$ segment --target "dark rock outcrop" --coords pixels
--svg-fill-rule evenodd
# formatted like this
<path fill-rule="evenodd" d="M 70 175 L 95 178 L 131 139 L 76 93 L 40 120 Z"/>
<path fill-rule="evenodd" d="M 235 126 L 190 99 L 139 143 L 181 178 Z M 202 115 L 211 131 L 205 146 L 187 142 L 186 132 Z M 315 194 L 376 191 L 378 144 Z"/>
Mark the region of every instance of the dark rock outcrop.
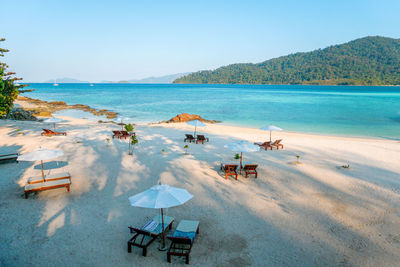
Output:
<path fill-rule="evenodd" d="M 25 110 L 21 108 L 14 108 L 10 111 L 11 112 L 4 117 L 6 119 L 14 120 L 33 121 L 38 121 L 38 120 L 34 115 L 33 117 L 33 112 Z"/>

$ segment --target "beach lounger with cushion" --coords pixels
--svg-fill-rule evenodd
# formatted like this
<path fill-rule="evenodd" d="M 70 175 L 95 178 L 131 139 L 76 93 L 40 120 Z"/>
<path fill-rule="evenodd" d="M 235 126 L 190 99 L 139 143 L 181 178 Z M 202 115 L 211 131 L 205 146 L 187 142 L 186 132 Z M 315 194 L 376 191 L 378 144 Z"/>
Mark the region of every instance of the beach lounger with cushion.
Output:
<path fill-rule="evenodd" d="M 13 153 L 9 154 L 4 154 L 0 155 L 0 162 L 6 161 L 17 160 L 19 154 L 17 153 Z"/>
<path fill-rule="evenodd" d="M 172 241 L 169 249 L 167 253 L 167 261 L 171 263 L 171 256 L 186 256 L 186 264 L 189 264 L 189 257 L 194 240 L 196 236 L 199 232 L 199 221 L 182 220 L 178 225 L 173 234 L 166 237 Z"/>
<path fill-rule="evenodd" d="M 284 147 L 283 144 L 279 143 L 283 140 L 282 139 L 278 139 L 280 140 L 277 140 L 273 143 L 271 145 L 271 149 L 272 151 L 272 147 L 276 147 L 278 150 L 280 146 L 283 150 Z"/>
<path fill-rule="evenodd" d="M 134 228 L 136 227 L 129 226 L 130 232 L 135 235 L 128 241 L 128 253 L 130 253 L 132 249 L 132 245 L 137 247 L 142 248 L 142 256 L 146 256 L 147 252 L 147 248 L 153 243 L 156 238 L 162 234 L 162 227 L 161 216 L 156 215 L 153 219 L 146 223 L 143 227 L 139 228 Z M 164 215 L 164 229 L 171 229 L 174 218 Z"/>
<path fill-rule="evenodd" d="M 63 179 L 61 180 L 57 180 L 41 182 L 37 183 L 27 184 L 25 187 L 25 198 L 28 198 L 28 194 L 31 192 L 49 190 L 47 189 L 52 189 L 66 187 L 68 192 L 70 191 L 70 186 L 71 182 L 70 179 Z"/>
<path fill-rule="evenodd" d="M 197 135 L 196 145 L 197 144 L 198 144 L 200 141 L 203 145 L 205 141 L 208 142 L 209 142 L 209 138 L 207 138 L 203 135 Z"/>
<path fill-rule="evenodd" d="M 71 175 L 67 172 L 63 172 L 65 173 L 58 173 L 47 175 L 44 176 L 45 180 L 46 181 L 50 181 L 66 179 L 70 179 L 71 177 Z M 34 176 L 36 177 L 32 177 L 28 178 L 28 184 L 31 184 L 43 182 L 43 177 L 41 176 Z"/>
<path fill-rule="evenodd" d="M 51 136 L 56 135 L 54 136 L 61 135 L 65 135 L 66 137 L 67 133 L 65 132 L 56 132 L 49 129 L 43 129 L 44 132 L 41 133 L 41 135 Z"/>
<path fill-rule="evenodd" d="M 121 131 L 120 130 L 121 134 L 119 137 L 120 139 L 125 138 L 126 140 L 127 136 L 129 138 L 130 136 L 134 136 L 137 134 L 133 133 L 129 133 L 126 131 Z"/>
<path fill-rule="evenodd" d="M 255 169 L 259 166 L 255 164 L 246 164 L 245 166 L 244 164 L 243 170 L 245 173 L 245 177 L 247 178 L 249 174 L 255 174 L 255 178 L 259 177 L 258 176 L 257 170 Z"/>
<path fill-rule="evenodd" d="M 188 141 L 191 142 L 195 142 L 195 137 L 194 139 L 193 135 L 189 134 L 185 134 L 186 138 L 185 137 L 184 142 Z"/>
<path fill-rule="evenodd" d="M 112 130 L 113 134 L 112 138 L 121 138 L 119 137 L 123 134 L 119 131 L 113 131 Z"/>
<path fill-rule="evenodd" d="M 42 129 L 44 131 L 40 134 L 43 136 L 44 135 L 50 136 L 50 133 L 48 129 Z"/>
<path fill-rule="evenodd" d="M 271 141 L 265 141 L 267 142 L 259 143 L 253 143 L 265 149 L 266 150 L 268 150 L 269 147 L 272 151 Z"/>
<path fill-rule="evenodd" d="M 236 181 L 238 176 L 237 171 L 238 165 L 230 164 L 221 164 L 221 170 L 224 171 L 226 180 L 228 176 L 235 176 Z"/>

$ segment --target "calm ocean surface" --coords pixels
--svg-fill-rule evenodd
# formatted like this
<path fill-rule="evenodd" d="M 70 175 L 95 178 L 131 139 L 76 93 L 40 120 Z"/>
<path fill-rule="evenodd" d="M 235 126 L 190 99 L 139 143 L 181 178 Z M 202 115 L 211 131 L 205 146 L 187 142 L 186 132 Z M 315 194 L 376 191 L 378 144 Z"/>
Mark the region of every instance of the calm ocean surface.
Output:
<path fill-rule="evenodd" d="M 195 85 L 173 84 L 95 84 L 91 86 L 87 84 L 61 84 L 57 86 L 36 83 L 29 86 L 36 91 L 23 94 L 29 97 L 50 101 L 64 101 L 69 104 L 86 104 L 96 108 L 105 108 L 119 113 L 123 116 L 131 118 L 133 122 L 153 122 L 167 120 L 182 112 L 198 114 L 207 119 L 221 120 L 224 124 L 253 127 L 258 128 L 268 124 L 273 124 L 290 131 L 343 135 L 379 137 L 400 139 L 400 87 L 327 86 L 269 85 Z"/>

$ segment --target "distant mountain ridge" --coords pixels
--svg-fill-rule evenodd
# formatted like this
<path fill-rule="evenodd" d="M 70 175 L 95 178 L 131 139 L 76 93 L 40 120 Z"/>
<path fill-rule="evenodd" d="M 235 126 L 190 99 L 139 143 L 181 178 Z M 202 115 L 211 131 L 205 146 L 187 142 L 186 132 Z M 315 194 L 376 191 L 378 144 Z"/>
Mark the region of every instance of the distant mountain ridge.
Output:
<path fill-rule="evenodd" d="M 77 79 L 65 77 L 63 78 L 57 78 L 56 80 L 52 79 L 54 80 L 48 80 L 43 83 L 55 83 L 53 82 L 62 83 L 90 83 L 87 81 L 82 81 Z"/>
<path fill-rule="evenodd" d="M 167 75 L 163 76 L 155 77 L 149 77 L 141 79 L 125 80 L 116 82 L 114 81 L 103 81 L 101 82 L 108 83 L 171 83 L 175 80 L 186 75 L 190 74 L 190 72 L 186 72 L 184 73 L 180 73 Z"/>
<path fill-rule="evenodd" d="M 396 39 L 377 36 L 370 36 L 354 40 L 347 43 L 333 46 L 304 53 L 297 53 L 272 59 L 256 64 L 249 63 L 235 64 L 222 67 L 212 71 L 208 70 L 196 72 L 182 77 L 175 80 L 174 83 L 236 84 L 304 84 L 327 85 L 400 85 L 400 39 Z"/>

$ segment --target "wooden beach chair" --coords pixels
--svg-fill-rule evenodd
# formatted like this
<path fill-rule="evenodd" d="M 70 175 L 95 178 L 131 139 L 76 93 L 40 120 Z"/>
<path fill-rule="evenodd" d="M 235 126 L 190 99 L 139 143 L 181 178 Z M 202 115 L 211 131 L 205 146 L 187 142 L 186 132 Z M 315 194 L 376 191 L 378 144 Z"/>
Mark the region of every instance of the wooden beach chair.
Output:
<path fill-rule="evenodd" d="M 256 179 L 258 176 L 258 174 L 256 168 L 257 170 L 258 165 L 254 164 L 246 164 L 243 168 L 244 173 L 245 171 L 245 177 L 247 178 L 249 174 L 254 174 Z"/>
<path fill-rule="evenodd" d="M 121 134 L 122 135 L 120 131 L 112 131 L 113 133 L 112 139 L 113 137 L 113 139 L 116 138 L 120 138 Z"/>
<path fill-rule="evenodd" d="M 43 136 L 45 135 L 46 136 L 51 136 L 50 130 L 48 129 L 41 129 L 44 131 L 40 134 Z"/>
<path fill-rule="evenodd" d="M 197 145 L 200 141 L 203 145 L 204 143 L 205 142 L 209 142 L 209 138 L 207 138 L 203 135 L 197 135 L 196 143 Z"/>
<path fill-rule="evenodd" d="M 27 200 L 29 193 L 37 191 L 42 191 L 46 190 L 59 188 L 66 187 L 68 192 L 70 191 L 70 186 L 71 182 L 70 179 L 64 179 L 60 180 L 48 181 L 43 182 L 28 184 L 25 187 L 25 197 Z"/>
<path fill-rule="evenodd" d="M 128 138 L 133 135 L 137 135 L 134 133 L 129 133 L 126 131 L 121 131 L 120 130 L 121 134 L 119 137 L 120 139 L 125 138 L 125 140 L 128 136 Z"/>
<path fill-rule="evenodd" d="M 228 176 L 235 176 L 236 181 L 238 176 L 237 171 L 238 165 L 230 164 L 221 164 L 221 170 L 224 171 L 225 175 L 225 179 L 227 179 Z"/>
<path fill-rule="evenodd" d="M 253 143 L 255 144 L 266 150 L 268 150 L 269 147 L 272 151 L 271 141 L 265 141 L 267 142 L 259 143 Z"/>
<path fill-rule="evenodd" d="M 10 154 L 4 154 L 0 155 L 0 162 L 4 162 L 11 161 L 15 160 L 16 161 L 18 157 L 19 154 L 17 153 L 12 153 Z"/>
<path fill-rule="evenodd" d="M 192 247 L 196 236 L 199 232 L 199 221 L 181 220 L 177 227 L 172 235 L 166 237 L 172 242 L 167 253 L 167 260 L 170 264 L 171 260 L 171 256 L 184 256 L 186 259 L 186 264 L 189 264 L 189 258 Z"/>
<path fill-rule="evenodd" d="M 59 135 L 63 135 L 65 136 L 68 134 L 65 132 L 56 132 L 49 129 L 43 129 L 44 133 L 43 131 L 41 135 L 51 136 L 55 135 L 55 136 Z"/>
<path fill-rule="evenodd" d="M 186 138 L 185 137 L 184 142 L 188 141 L 191 142 L 195 142 L 195 137 L 194 139 L 193 135 L 189 134 L 185 134 Z"/>
<path fill-rule="evenodd" d="M 132 249 L 132 245 L 137 247 L 142 248 L 142 255 L 145 256 L 147 255 L 147 249 L 162 233 L 162 225 L 161 216 L 157 215 L 153 219 L 148 222 L 141 228 L 137 228 L 130 226 L 129 227 L 131 233 L 135 235 L 127 242 L 128 248 L 128 253 L 131 253 Z M 173 217 L 165 216 L 164 214 L 164 229 L 171 229 L 174 219 Z"/>
<path fill-rule="evenodd" d="M 273 141 L 275 142 L 271 144 L 271 149 L 272 151 L 272 147 L 276 147 L 277 149 L 278 151 L 280 146 L 283 150 L 284 147 L 283 144 L 279 143 L 283 140 L 281 139 L 275 141 Z"/>
<path fill-rule="evenodd" d="M 71 177 L 71 175 L 67 172 L 63 172 L 65 173 L 58 173 L 47 175 L 44 176 L 45 181 L 53 181 L 57 180 L 70 179 Z M 41 176 L 37 176 L 33 177 L 29 177 L 27 183 L 30 184 L 40 183 L 43 182 L 43 177 Z"/>

